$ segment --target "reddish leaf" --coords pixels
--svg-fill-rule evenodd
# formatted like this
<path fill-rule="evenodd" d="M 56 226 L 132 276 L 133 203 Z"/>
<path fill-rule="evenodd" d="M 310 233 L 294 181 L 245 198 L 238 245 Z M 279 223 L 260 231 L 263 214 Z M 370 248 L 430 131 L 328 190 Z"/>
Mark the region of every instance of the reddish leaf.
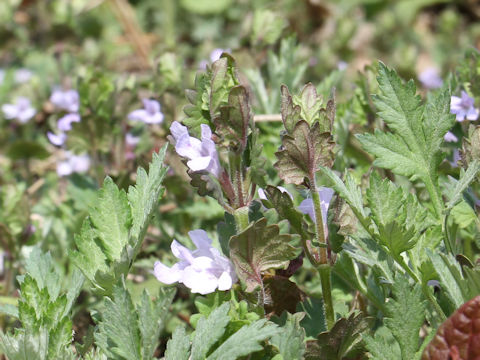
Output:
<path fill-rule="evenodd" d="M 463 305 L 441 325 L 432 341 L 427 346 L 422 356 L 422 360 L 476 360 L 480 359 L 480 296 L 478 296 Z"/>

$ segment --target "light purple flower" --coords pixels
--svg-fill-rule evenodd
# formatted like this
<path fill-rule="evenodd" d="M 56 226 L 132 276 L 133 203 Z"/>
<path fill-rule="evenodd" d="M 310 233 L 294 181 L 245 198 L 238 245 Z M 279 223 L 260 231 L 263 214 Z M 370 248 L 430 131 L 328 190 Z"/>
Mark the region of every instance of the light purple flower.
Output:
<path fill-rule="evenodd" d="M 140 109 L 132 111 L 128 116 L 128 119 L 134 121 L 139 121 L 143 122 L 147 124 L 159 124 L 163 122 L 164 116 L 161 111 L 161 106 L 159 102 L 155 100 L 147 99 L 143 99 L 142 101 L 145 109 Z"/>
<path fill-rule="evenodd" d="M 181 156 L 190 159 L 187 163 L 188 167 L 193 171 L 199 171 L 204 170 L 209 172 L 218 177 L 221 169 L 215 144 L 211 139 L 212 133 L 210 127 L 205 124 L 201 124 L 201 140 L 190 136 L 189 137 L 188 128 L 175 121 L 171 125 L 170 130 L 174 140 L 173 144 L 177 153 Z"/>
<path fill-rule="evenodd" d="M 60 176 L 65 176 L 69 175 L 73 173 L 82 173 L 88 171 L 90 164 L 90 157 L 86 154 L 76 155 L 70 152 L 66 152 L 67 159 L 58 163 L 57 166 L 57 174 Z"/>
<path fill-rule="evenodd" d="M 419 80 L 426 89 L 434 89 L 439 88 L 443 85 L 443 81 L 439 74 L 439 70 L 433 67 L 429 67 L 420 73 L 418 77 Z"/>
<path fill-rule="evenodd" d="M 66 132 L 71 130 L 72 128 L 72 123 L 81 121 L 81 118 L 79 114 L 75 113 L 69 113 L 60 118 L 57 123 L 57 126 L 60 131 Z"/>
<path fill-rule="evenodd" d="M 0 68 L 0 85 L 2 84 L 5 78 L 5 74 L 6 74 L 5 70 Z"/>
<path fill-rule="evenodd" d="M 347 69 L 348 65 L 348 63 L 342 60 L 341 60 L 337 62 L 337 69 L 341 71 L 343 71 Z"/>
<path fill-rule="evenodd" d="M 451 96 L 450 112 L 453 114 L 456 114 L 456 120 L 460 122 L 465 120 L 465 118 L 468 120 L 476 120 L 479 115 L 479 110 L 474 107 L 474 99 L 469 96 L 465 91 L 461 91 L 461 97 Z"/>
<path fill-rule="evenodd" d="M 212 50 L 209 57 L 210 57 L 210 60 L 212 63 L 219 59 L 220 59 L 221 55 L 225 52 L 229 53 L 230 51 L 231 53 L 231 49 L 227 49 L 217 48 L 213 50 Z"/>
<path fill-rule="evenodd" d="M 29 99 L 24 97 L 17 97 L 15 104 L 5 104 L 1 107 L 4 114 L 5 118 L 10 119 L 17 119 L 21 123 L 26 123 L 36 114 L 36 110 L 32 107 Z"/>
<path fill-rule="evenodd" d="M 452 132 L 448 131 L 444 136 L 444 140 L 447 142 L 457 142 L 458 140 L 458 139 Z"/>
<path fill-rule="evenodd" d="M 229 290 L 237 280 L 233 265 L 229 259 L 221 254 L 217 249 L 211 246 L 212 241 L 208 236 L 206 232 L 202 230 L 189 231 L 189 235 L 196 247 L 193 251 L 183 246 L 174 239 L 171 245 L 172 254 L 180 260 L 170 268 L 159 261 L 154 264 L 154 274 L 159 281 L 166 284 L 172 284 L 176 282 L 182 283 L 189 288 L 194 293 L 206 294 L 214 292 L 218 287 L 218 290 Z"/>
<path fill-rule="evenodd" d="M 25 68 L 21 68 L 14 72 L 14 79 L 17 84 L 20 84 L 28 82 L 31 78 L 33 74 L 31 71 Z"/>
<path fill-rule="evenodd" d="M 57 134 L 49 131 L 47 133 L 47 136 L 49 140 L 53 145 L 60 146 L 64 144 L 67 138 L 67 136 L 65 133 L 61 132 Z"/>
<path fill-rule="evenodd" d="M 127 133 L 125 137 L 125 141 L 126 145 L 131 146 L 129 147 L 134 147 L 139 143 L 140 139 L 140 137 L 135 136 L 130 133 Z"/>
<path fill-rule="evenodd" d="M 459 149 L 454 149 L 453 152 L 453 157 L 451 163 L 450 161 L 450 165 L 454 168 L 458 168 L 458 166 L 457 162 L 462 159 L 461 158 L 460 154 Z"/>
<path fill-rule="evenodd" d="M 327 214 L 330 202 L 332 197 L 334 193 L 333 189 L 325 187 L 321 187 L 318 191 L 320 198 L 320 202 L 322 213 L 322 218 L 324 226 L 325 234 L 326 235 L 328 234 L 327 223 Z M 298 208 L 303 214 L 308 214 L 313 221 L 316 222 L 315 214 L 314 210 L 314 206 L 312 198 L 307 198 L 301 202 Z"/>
<path fill-rule="evenodd" d="M 68 90 L 64 91 L 60 89 L 55 89 L 51 95 L 50 100 L 53 104 L 59 108 L 69 112 L 74 113 L 78 112 L 79 108 L 79 95 L 77 91 L 73 90 Z"/>

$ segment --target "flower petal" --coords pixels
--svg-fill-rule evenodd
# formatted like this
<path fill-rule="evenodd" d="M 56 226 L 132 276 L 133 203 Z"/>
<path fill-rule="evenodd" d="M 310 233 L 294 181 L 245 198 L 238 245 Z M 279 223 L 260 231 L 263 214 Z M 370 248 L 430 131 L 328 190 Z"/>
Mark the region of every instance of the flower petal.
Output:
<path fill-rule="evenodd" d="M 154 274 L 159 281 L 166 284 L 172 284 L 181 280 L 182 276 L 182 271 L 178 268 L 177 264 L 173 265 L 171 269 L 159 261 L 154 263 Z"/>

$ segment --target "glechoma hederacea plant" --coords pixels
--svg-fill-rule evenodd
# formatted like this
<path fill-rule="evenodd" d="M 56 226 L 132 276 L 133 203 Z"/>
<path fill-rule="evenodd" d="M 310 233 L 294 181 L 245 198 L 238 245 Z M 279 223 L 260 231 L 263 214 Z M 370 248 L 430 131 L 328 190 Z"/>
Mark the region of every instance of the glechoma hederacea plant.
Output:
<path fill-rule="evenodd" d="M 5 320 L 17 322 L 16 329 L 2 333 L 0 347 L 8 359 L 151 359 L 159 355 L 160 337 L 177 305 L 192 293 L 204 295 L 195 297 L 196 313 L 188 318 L 188 327 L 175 321 L 169 330 L 174 334 L 163 346 L 165 359 L 416 359 L 471 358 L 480 351 L 469 341 L 479 336 L 472 324 L 480 318 L 479 299 L 463 304 L 480 294 L 480 271 L 475 263 L 474 247 L 478 247 L 477 189 L 480 166 L 480 130 L 466 122 L 478 119 L 476 104 L 480 91 L 467 75 L 480 65 L 480 55 L 472 53 L 459 72 L 422 100 L 413 81 L 404 82 L 396 72 L 382 63 L 378 63 L 377 82 L 370 110 L 376 110 L 378 121 L 374 131 L 359 134 L 354 138 L 345 137 L 345 118 L 350 104 L 337 104 L 334 88 L 326 100 L 311 82 L 296 90 L 283 85 L 278 89 L 282 126 L 278 134 L 280 144 L 273 165 L 263 154 L 262 146 L 266 144 L 255 120 L 252 101 L 255 90 L 240 77 L 233 57 L 226 53 L 197 75 L 194 90 L 187 90 L 186 119 L 171 123 L 169 141 L 154 154 L 147 171 L 139 167 L 134 184 L 125 191 L 108 176 L 86 208 L 87 215 L 67 252 L 73 268 L 66 280 L 49 253 L 35 246 L 29 254 L 24 275 L 17 277 L 20 291 L 19 301 L 1 305 Z M 191 185 L 201 197 L 212 197 L 224 210 L 224 220 L 218 224 L 216 236 L 201 229 L 186 229 L 190 239 L 170 239 L 172 251 L 148 269 L 156 278 L 153 295 L 145 287 L 140 296 L 127 283 L 147 241 L 146 236 L 167 188 L 166 154 L 181 157 Z M 99 84 L 87 76 L 80 84 L 79 92 L 57 93 L 54 104 L 65 109 L 72 116 L 58 123 L 57 134 L 48 135 L 52 143 L 60 147 L 80 126 L 96 126 L 85 107 L 100 109 L 104 115 L 113 110 L 108 101 L 117 91 L 106 82 Z M 23 226 L 9 224 L 7 215 L 25 207 L 22 185 L 1 191 L 0 236 L 10 251 L 26 235 L 15 230 Z M 80 342 L 74 341 L 75 318 L 72 311 L 83 290 L 93 295 L 87 310 L 93 324 Z M 129 120 L 159 125 L 165 120 L 158 101 L 144 99 L 144 108 L 130 113 Z M 353 168 L 344 170 L 346 141 L 354 142 L 366 160 L 374 160 L 365 175 Z M 463 134 L 459 161 L 448 161 L 448 142 Z M 65 176 L 86 165 L 73 159 L 58 174 Z M 284 187 L 269 182 L 267 172 L 274 172 Z M 101 88 L 104 96 L 87 98 L 89 92 Z M 18 122 L 28 121 L 26 113 L 17 111 Z M 139 140 L 129 133 L 129 146 L 135 146 Z"/>

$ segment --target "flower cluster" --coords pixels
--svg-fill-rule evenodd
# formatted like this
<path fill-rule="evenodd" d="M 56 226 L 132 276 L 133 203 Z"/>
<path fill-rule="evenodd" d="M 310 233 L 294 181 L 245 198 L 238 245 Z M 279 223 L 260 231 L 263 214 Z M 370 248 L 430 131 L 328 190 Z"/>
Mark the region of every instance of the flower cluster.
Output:
<path fill-rule="evenodd" d="M 138 121 L 142 122 L 146 124 L 158 124 L 162 123 L 164 119 L 164 115 L 161 111 L 161 106 L 159 102 L 155 100 L 149 99 L 144 99 L 142 100 L 144 107 L 143 109 L 138 109 L 133 111 L 128 115 L 128 119 L 132 121 Z"/>
<path fill-rule="evenodd" d="M 47 136 L 50 142 L 57 146 L 62 146 L 65 142 L 67 138 L 67 132 L 71 130 L 73 122 L 80 122 L 82 117 L 78 114 L 79 108 L 79 95 L 77 91 L 73 90 L 66 90 L 66 91 L 56 88 L 50 96 L 50 102 L 60 109 L 68 112 L 67 114 L 60 118 L 57 122 L 58 133 L 47 132 Z"/>
<path fill-rule="evenodd" d="M 201 124 L 201 140 L 190 136 L 187 128 L 175 120 L 169 128 L 173 138 L 172 142 L 175 147 L 176 152 L 181 156 L 190 160 L 187 163 L 188 167 L 193 171 L 207 171 L 218 177 L 220 173 L 221 168 L 215 144 L 211 138 L 212 134 L 210 127 L 205 124 Z"/>
<path fill-rule="evenodd" d="M 196 247 L 196 250 L 190 250 L 174 240 L 171 245 L 172 254 L 180 260 L 170 268 L 158 261 L 154 264 L 154 274 L 159 281 L 166 284 L 181 283 L 190 288 L 193 293 L 207 294 L 214 292 L 218 287 L 218 290 L 229 290 L 237 280 L 233 265 L 228 258 L 224 256 L 215 248 L 211 246 L 212 241 L 208 236 L 206 232 L 202 230 L 189 231 L 189 235 Z"/>

